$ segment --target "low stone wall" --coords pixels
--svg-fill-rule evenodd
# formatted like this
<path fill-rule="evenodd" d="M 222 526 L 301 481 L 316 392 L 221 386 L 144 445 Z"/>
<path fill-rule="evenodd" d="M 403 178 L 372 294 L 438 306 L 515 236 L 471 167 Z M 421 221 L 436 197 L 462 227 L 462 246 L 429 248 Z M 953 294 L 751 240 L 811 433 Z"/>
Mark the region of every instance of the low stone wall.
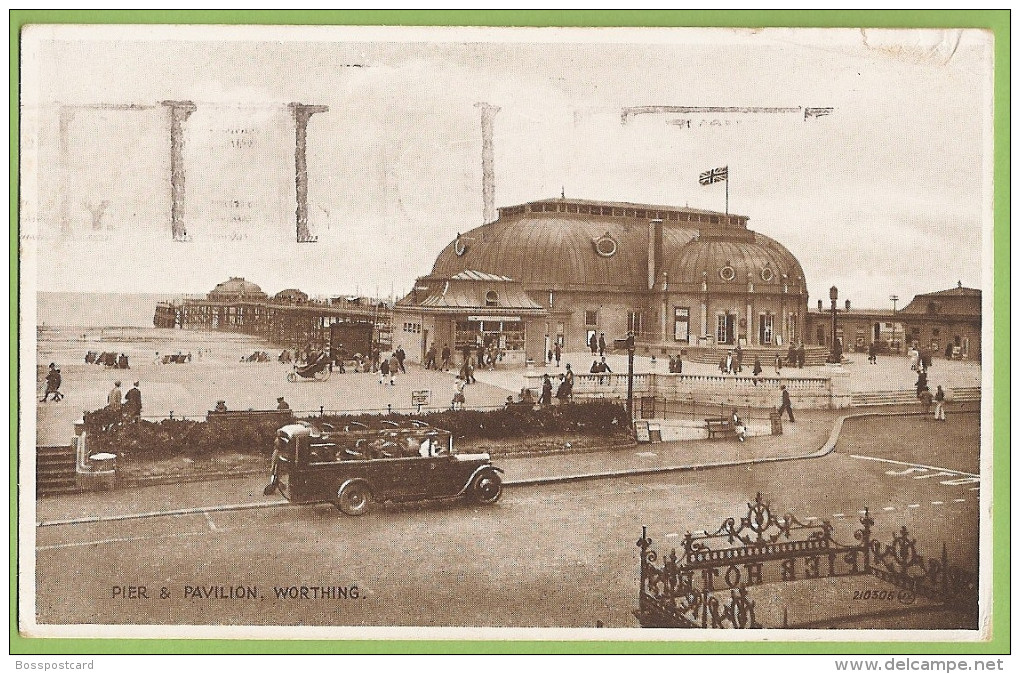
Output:
<path fill-rule="evenodd" d="M 641 396 L 659 396 L 667 400 L 765 408 L 778 407 L 781 403 L 781 385 L 787 386 L 794 409 L 843 409 L 850 406 L 849 373 L 834 365 L 823 377 L 762 377 L 755 380 L 752 376 L 649 373 L 635 373 L 633 387 L 635 399 Z M 575 399 L 596 398 L 622 399 L 627 396 L 627 374 L 609 373 L 605 374 L 576 374 L 573 393 Z M 543 372 L 524 372 L 525 385 L 538 397 L 542 388 Z M 553 378 L 554 394 L 558 383 L 558 376 Z"/>

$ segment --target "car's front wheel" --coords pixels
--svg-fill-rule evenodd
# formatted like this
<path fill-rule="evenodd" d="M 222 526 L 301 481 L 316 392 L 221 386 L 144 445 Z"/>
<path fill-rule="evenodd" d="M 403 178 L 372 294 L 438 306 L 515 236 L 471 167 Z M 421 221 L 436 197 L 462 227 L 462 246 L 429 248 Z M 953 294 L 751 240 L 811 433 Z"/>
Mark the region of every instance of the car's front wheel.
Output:
<path fill-rule="evenodd" d="M 492 504 L 500 499 L 502 491 L 502 481 L 498 473 L 493 470 L 486 470 L 475 477 L 472 482 L 469 492 L 472 499 L 481 504 Z"/>
<path fill-rule="evenodd" d="M 362 515 L 367 511 L 371 501 L 371 491 L 366 483 L 362 482 L 352 482 L 346 484 L 339 489 L 335 503 L 336 507 L 342 512 L 347 515 L 354 516 Z"/>

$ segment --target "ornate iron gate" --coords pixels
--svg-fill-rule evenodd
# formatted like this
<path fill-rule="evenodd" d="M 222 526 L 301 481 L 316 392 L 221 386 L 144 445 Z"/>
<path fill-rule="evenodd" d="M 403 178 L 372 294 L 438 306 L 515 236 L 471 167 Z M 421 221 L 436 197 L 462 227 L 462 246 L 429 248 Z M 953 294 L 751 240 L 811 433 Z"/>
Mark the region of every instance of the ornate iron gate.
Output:
<path fill-rule="evenodd" d="M 925 558 L 917 553 L 915 540 L 903 526 L 888 545 L 872 539 L 872 528 L 875 523 L 866 508 L 859 520 L 860 527 L 852 532 L 856 543 L 848 546 L 835 540 L 831 524 L 825 520 L 802 522 L 789 513 L 777 517 L 759 492 L 742 518 L 727 518 L 715 532 L 686 533 L 680 555 L 674 547 L 661 563 L 644 526 L 637 544 L 641 551 L 639 605 L 634 613 L 643 627 L 761 629 L 755 614 L 755 602 L 748 589 L 769 583 L 834 577 L 872 575 L 894 586 L 956 608 L 976 612 L 977 577 L 949 565 L 945 545 L 940 559 Z"/>

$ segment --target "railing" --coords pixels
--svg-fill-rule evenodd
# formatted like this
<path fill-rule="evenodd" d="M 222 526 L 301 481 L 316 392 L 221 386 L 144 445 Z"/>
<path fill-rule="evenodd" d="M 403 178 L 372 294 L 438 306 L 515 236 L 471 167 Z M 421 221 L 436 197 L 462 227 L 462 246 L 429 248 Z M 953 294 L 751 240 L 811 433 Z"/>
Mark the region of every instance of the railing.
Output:
<path fill-rule="evenodd" d="M 825 520 L 802 522 L 789 513 L 777 516 L 759 492 L 743 517 L 726 519 L 716 531 L 687 532 L 681 542 L 682 548 L 663 555 L 661 563 L 644 526 L 638 544 L 640 555 L 639 605 L 634 613 L 643 627 L 716 628 L 761 628 L 749 589 L 768 583 L 869 575 L 914 594 L 977 619 L 977 575 L 950 565 L 945 545 L 939 558 L 924 557 L 917 552 L 917 542 L 903 526 L 888 545 L 873 538 L 874 521 L 866 508 L 859 520 L 861 527 L 853 531 L 854 544 L 846 545 L 835 541 L 831 524 Z M 784 608 L 782 625 L 764 625 L 768 627 L 787 627 L 788 615 Z M 719 592 L 729 592 L 729 598 Z"/>

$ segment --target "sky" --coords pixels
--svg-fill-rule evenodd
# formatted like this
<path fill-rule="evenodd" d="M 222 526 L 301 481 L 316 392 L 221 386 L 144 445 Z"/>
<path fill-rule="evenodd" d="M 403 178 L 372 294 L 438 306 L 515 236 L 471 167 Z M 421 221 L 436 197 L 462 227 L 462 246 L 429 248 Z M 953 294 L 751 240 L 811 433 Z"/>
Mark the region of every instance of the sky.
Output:
<path fill-rule="evenodd" d="M 400 295 L 431 269 L 435 256 L 459 233 L 483 223 L 480 101 L 499 106 L 494 130 L 496 206 L 560 196 L 724 209 L 724 187 L 698 185 L 700 171 L 729 166 L 729 211 L 749 216 L 749 227 L 785 244 L 805 268 L 811 305 L 834 285 L 858 307 L 888 308 L 892 293 L 901 297 L 956 286 L 983 287 L 982 256 L 990 221 L 991 39 L 977 31 L 705 30 L 412 29 L 51 26 L 25 32 L 23 60 L 22 259 L 35 267 L 39 291 L 203 293 L 230 276 L 244 276 L 270 293 L 295 286 L 313 295 Z M 186 219 L 191 242 L 170 240 L 169 123 L 163 100 L 192 100 L 198 109 L 185 123 Z M 295 243 L 294 126 L 286 105 L 293 102 L 330 106 L 308 124 L 309 223 L 317 243 Z M 656 105 L 801 108 L 789 113 L 658 113 L 622 118 L 623 107 Z M 831 114 L 805 119 L 804 107 L 832 107 Z M 137 109 L 97 109 L 96 104 L 133 104 Z M 60 152 L 61 109 L 65 111 L 65 152 Z"/>

